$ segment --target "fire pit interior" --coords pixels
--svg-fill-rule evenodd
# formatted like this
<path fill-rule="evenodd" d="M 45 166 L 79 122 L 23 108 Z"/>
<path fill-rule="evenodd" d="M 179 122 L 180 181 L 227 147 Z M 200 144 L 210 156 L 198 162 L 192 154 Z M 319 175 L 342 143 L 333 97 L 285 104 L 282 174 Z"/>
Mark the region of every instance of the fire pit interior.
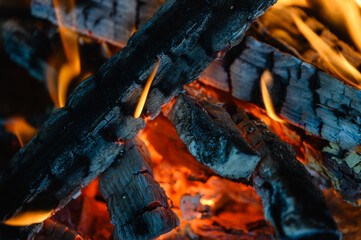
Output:
<path fill-rule="evenodd" d="M 0 0 L 0 99 L 0 239 L 72 240 L 145 239 L 281 239 L 348 240 L 361 239 L 361 52 L 361 1 L 355 0 L 141 0 Z"/>

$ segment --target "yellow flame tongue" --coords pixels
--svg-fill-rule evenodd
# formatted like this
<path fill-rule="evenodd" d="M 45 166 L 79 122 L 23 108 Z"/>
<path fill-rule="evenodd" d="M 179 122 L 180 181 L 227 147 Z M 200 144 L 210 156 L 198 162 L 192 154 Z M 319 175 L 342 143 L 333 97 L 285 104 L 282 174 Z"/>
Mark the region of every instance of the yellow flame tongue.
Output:
<path fill-rule="evenodd" d="M 26 226 L 34 224 L 43 222 L 44 221 L 51 216 L 54 211 L 52 210 L 48 210 L 50 211 L 28 211 L 22 212 L 19 214 L 3 222 L 3 224 L 5 224 L 11 226 Z"/>
<path fill-rule="evenodd" d="M 153 81 L 159 67 L 160 62 L 159 59 L 155 65 L 154 69 L 148 79 L 142 93 L 139 101 L 137 105 L 136 109 L 134 113 L 134 118 L 139 118 L 141 114 L 145 104 L 152 82 Z"/>

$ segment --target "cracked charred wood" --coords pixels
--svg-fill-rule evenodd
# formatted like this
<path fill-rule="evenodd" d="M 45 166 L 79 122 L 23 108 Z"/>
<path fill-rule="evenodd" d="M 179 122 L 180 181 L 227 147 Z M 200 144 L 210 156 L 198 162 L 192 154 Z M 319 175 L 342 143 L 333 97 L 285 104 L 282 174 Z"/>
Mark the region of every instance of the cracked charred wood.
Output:
<path fill-rule="evenodd" d="M 52 219 L 47 219 L 43 224 L 42 230 L 31 239 L 36 240 L 51 240 L 55 239 L 60 240 L 91 240 L 81 235 L 74 230 L 60 223 Z"/>
<path fill-rule="evenodd" d="M 113 163 L 109 169 L 104 172 L 99 180 L 99 185 L 101 193 L 106 200 L 112 224 L 115 226 L 114 231 L 114 237 L 117 239 L 153 239 L 171 230 L 179 225 L 179 220 L 175 213 L 171 210 L 171 207 L 168 202 L 169 200 L 165 192 L 155 180 L 151 166 L 151 161 L 149 153 L 144 143 L 137 139 L 125 143 L 125 154 Z"/>
<path fill-rule="evenodd" d="M 325 199 L 322 192 L 313 182 L 312 177 L 307 171 L 303 164 L 298 161 L 295 153 L 291 146 L 280 139 L 277 135 L 273 133 L 262 123 L 250 121 L 247 115 L 242 109 L 238 108 L 236 112 L 232 117 L 250 145 L 252 145 L 260 154 L 262 158 L 252 176 L 253 182 L 253 186 L 261 199 L 266 219 L 275 227 L 277 234 L 280 239 L 312 239 L 316 240 L 325 239 L 340 239 L 340 235 L 335 222 L 326 205 Z"/>
<path fill-rule="evenodd" d="M 67 61 L 63 51 L 63 47 L 59 33 L 58 28 L 50 24 L 43 20 L 35 19 L 31 19 L 26 21 L 18 19 L 13 19 L 6 22 L 2 27 L 2 33 L 4 40 L 6 52 L 14 62 L 25 68 L 29 73 L 33 77 L 44 83 L 53 78 L 56 80 L 60 69 Z M 83 73 L 95 72 L 108 58 L 107 54 L 103 47 L 99 43 L 78 35 L 81 67 Z"/>
<path fill-rule="evenodd" d="M 206 101 L 204 96 L 191 92 L 192 96 L 180 95 L 170 107 L 168 116 L 175 127 L 181 139 L 187 146 L 192 154 L 201 162 L 215 170 L 211 161 L 222 164 L 226 159 L 230 147 L 216 148 L 225 144 L 216 143 L 217 147 L 213 145 L 214 140 L 206 134 L 212 132 L 211 136 L 218 136 L 218 139 L 233 139 L 242 143 L 246 140 L 248 149 L 252 148 L 256 155 L 235 155 L 235 160 L 231 171 L 246 172 L 252 171 L 251 182 L 257 193 L 261 197 L 266 219 L 272 223 L 280 239 L 339 239 L 340 236 L 336 225 L 327 207 L 322 193 L 318 187 L 313 183 L 312 178 L 303 165 L 297 160 L 296 155 L 291 146 L 281 140 L 265 126 L 261 124 L 257 124 L 250 120 L 245 112 L 233 104 L 226 103 L 227 110 L 236 112 L 231 116 L 222 108 Z M 217 134 L 217 121 L 222 121 L 223 129 L 228 128 L 233 130 L 222 131 Z M 230 178 L 229 171 L 216 172 L 222 176 Z M 204 156 L 208 157 L 208 162 L 203 160 Z M 243 174 L 238 174 L 239 178 L 244 178 Z M 223 153 L 214 153 L 214 149 Z M 237 174 L 230 177 L 236 179 Z M 257 156 L 256 162 L 252 157 Z M 214 160 L 210 156 L 217 156 Z M 232 127 L 236 124 L 236 130 Z"/>
<path fill-rule="evenodd" d="M 74 6 L 71 6 L 69 2 L 60 1 L 59 10 L 62 23 L 65 27 L 86 35 L 94 37 L 100 40 L 109 42 L 115 45 L 124 46 L 134 31 L 152 17 L 156 10 L 165 0 L 107 0 L 103 1 L 95 0 L 89 1 L 76 1 Z M 48 20 L 58 25 L 54 5 L 52 0 L 32 0 L 31 5 L 32 15 Z"/>
<path fill-rule="evenodd" d="M 169 0 L 160 7 L 152 18 L 139 29 L 130 39 L 127 46 L 105 63 L 95 75 L 82 82 L 73 93 L 65 107 L 53 113 L 30 143 L 20 150 L 10 162 L 0 181 L 0 191 L 8 193 L 0 196 L 0 222 L 35 210 L 48 211 L 61 208 L 84 187 L 110 166 L 123 150 L 121 140 L 131 140 L 145 125 L 144 118 L 134 119 L 133 114 L 145 83 L 156 62 L 160 59 L 160 67 L 154 81 L 143 110 L 151 119 L 158 115 L 161 110 L 160 106 L 166 103 L 182 89 L 183 85 L 191 82 L 221 53 L 231 45 L 240 41 L 253 20 L 264 12 L 270 5 L 274 4 L 275 0 L 221 1 L 210 1 L 203 0 L 195 2 L 190 0 L 179 1 Z"/>
<path fill-rule="evenodd" d="M 201 163 L 209 167 L 221 176 L 236 180 L 241 180 L 244 182 L 248 182 L 260 159 L 259 154 L 249 146 L 225 109 L 220 106 L 214 105 L 202 100 L 188 94 L 180 94 L 169 107 L 165 114 L 170 120 L 177 131 L 180 138 L 186 145 L 189 150 L 196 159 Z M 188 93 L 192 90 L 187 88 Z"/>
<path fill-rule="evenodd" d="M 201 78 L 202 82 L 223 90 L 231 92 L 235 98 L 264 107 L 260 85 L 260 79 L 265 70 L 269 70 L 273 77 L 273 85 L 268 87 L 276 112 L 279 113 L 291 122 L 303 128 L 308 132 L 321 137 L 331 142 L 338 142 L 343 149 L 351 149 L 361 144 L 361 121 L 359 117 L 361 113 L 361 91 L 344 83 L 307 63 L 303 62 L 295 57 L 281 52 L 274 48 L 251 37 L 247 37 L 241 45 L 230 52 L 224 61 L 211 63 L 215 65 L 207 70 Z"/>

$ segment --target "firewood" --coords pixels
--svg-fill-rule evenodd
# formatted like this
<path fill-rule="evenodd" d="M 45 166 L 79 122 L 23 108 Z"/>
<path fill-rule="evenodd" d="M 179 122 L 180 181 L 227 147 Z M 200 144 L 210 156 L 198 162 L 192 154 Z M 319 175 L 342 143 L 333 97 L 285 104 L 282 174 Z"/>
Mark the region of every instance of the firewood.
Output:
<path fill-rule="evenodd" d="M 125 143 L 125 155 L 115 161 L 109 169 L 104 172 L 99 181 L 99 185 L 102 195 L 106 199 L 111 221 L 115 227 L 114 232 L 115 239 L 153 239 L 171 230 L 179 225 L 179 220 L 175 213 L 171 210 L 171 207 L 168 202 L 169 200 L 164 191 L 154 179 L 149 152 L 143 142 L 138 139 Z"/>
<path fill-rule="evenodd" d="M 1 224 L 0 225 L 0 240 L 20 240 L 29 239 L 29 237 L 35 234 L 40 231 L 43 225 L 43 223 L 39 223 L 41 224 L 36 224 L 28 226 L 21 227 L 9 226 Z"/>
<path fill-rule="evenodd" d="M 108 0 L 104 1 L 93 0 L 89 1 L 75 1 L 75 5 L 73 9 L 68 3 L 62 1 L 59 10 L 62 23 L 65 27 L 89 36 L 120 46 L 125 46 L 129 38 L 134 32 L 133 31 L 150 19 L 156 10 L 164 0 L 126 0 L 116 1 Z M 52 0 L 32 0 L 32 15 L 41 18 L 46 19 L 58 25 L 54 6 Z"/>
<path fill-rule="evenodd" d="M 55 239 L 60 240 L 91 240 L 83 236 L 76 231 L 52 219 L 46 219 L 48 220 L 44 221 L 43 226 L 41 230 L 33 239 L 36 240 L 51 240 Z"/>
<path fill-rule="evenodd" d="M 201 163 L 209 167 L 221 176 L 236 180 L 241 180 L 244 182 L 248 182 L 260 159 L 259 154 L 249 146 L 227 112 L 220 106 L 213 105 L 187 94 L 180 94 L 175 101 L 170 105 L 170 110 L 165 113 L 177 131 L 180 138 L 187 146 L 192 155 Z M 186 92 L 190 93 L 192 90 L 188 87 Z"/>
<path fill-rule="evenodd" d="M 4 39 L 5 49 L 7 53 L 13 61 L 26 69 L 30 75 L 37 79 L 41 82 L 46 83 L 49 77 L 57 78 L 60 69 L 67 60 L 64 53 L 58 28 L 44 20 L 34 19 L 33 18 L 25 20 L 14 18 L 5 23 L 2 27 L 1 31 Z M 85 38 L 78 35 L 81 67 L 83 73 L 88 73 L 96 71 L 108 58 L 107 54 L 99 43 L 89 39 L 81 40 Z"/>
<path fill-rule="evenodd" d="M 330 141 L 339 143 L 343 149 L 351 149 L 361 144 L 361 135 L 357 134 L 361 131 L 361 120 L 359 116 L 361 112 L 361 91 L 344 83 L 307 63 L 303 62 L 295 57 L 281 52 L 274 48 L 251 37 L 247 37 L 242 45 L 229 54 L 229 59 L 213 63 L 220 66 L 212 67 L 214 72 L 210 71 L 201 77 L 201 81 L 226 91 L 231 91 L 233 96 L 238 99 L 253 103 L 263 108 L 263 102 L 260 87 L 260 79 L 264 71 L 268 70 L 273 74 L 274 83 L 269 89 L 276 111 L 296 125 L 301 127 L 310 133 Z M 227 76 L 227 69 L 229 74 L 229 78 L 217 78 L 217 76 Z M 230 87 L 222 89 L 228 82 Z"/>
<path fill-rule="evenodd" d="M 280 239 L 339 239 L 340 237 L 336 224 L 327 208 L 323 194 L 317 186 L 313 183 L 312 178 L 303 165 L 296 159 L 296 155 L 291 146 L 281 140 L 264 125 L 251 121 L 243 110 L 234 106 L 228 108 L 236 109 L 232 116 L 234 123 L 238 127 L 235 131 L 229 122 L 230 115 L 223 117 L 227 114 L 219 110 L 220 107 L 207 102 L 202 96 L 195 97 L 194 92 L 192 97 L 185 95 L 179 95 L 176 102 L 172 104 L 168 115 L 181 139 L 187 146 L 190 151 L 200 162 L 205 164 L 224 177 L 235 179 L 241 180 L 245 177 L 244 172 L 252 171 L 251 183 L 262 200 L 266 219 L 271 222 Z M 239 142 L 247 141 L 259 158 L 253 159 L 253 155 L 235 155 L 235 160 L 242 164 L 233 164 L 233 169 L 225 169 L 225 171 L 217 171 L 217 161 L 221 163 L 228 160 L 227 156 L 230 146 L 219 150 L 216 147 L 218 157 L 213 160 L 210 156 L 214 156 L 213 141 L 206 133 L 210 132 L 217 137 L 217 121 L 221 119 L 224 126 L 233 130 L 223 131 L 218 134 L 219 140 L 231 136 Z M 208 156 L 207 161 L 203 160 L 204 156 Z"/>
<path fill-rule="evenodd" d="M 160 106 L 166 103 L 183 88 L 183 84 L 191 83 L 210 62 L 243 37 L 251 22 L 276 1 L 271 0 L 227 1 L 208 2 L 204 0 L 195 2 L 190 0 L 180 1 L 170 0 L 163 4 L 152 18 L 133 35 L 126 47 L 101 67 L 97 74 L 84 81 L 75 91 L 65 107 L 54 112 L 31 142 L 24 147 L 11 161 L 0 182 L 0 191 L 8 193 L 0 196 L 0 221 L 36 207 L 48 211 L 63 207 L 84 186 L 109 167 L 123 150 L 122 141 L 132 139 L 145 124 L 144 118 L 134 119 L 132 116 L 146 79 L 158 59 L 161 63 L 143 111 L 152 119 L 161 111 Z"/>

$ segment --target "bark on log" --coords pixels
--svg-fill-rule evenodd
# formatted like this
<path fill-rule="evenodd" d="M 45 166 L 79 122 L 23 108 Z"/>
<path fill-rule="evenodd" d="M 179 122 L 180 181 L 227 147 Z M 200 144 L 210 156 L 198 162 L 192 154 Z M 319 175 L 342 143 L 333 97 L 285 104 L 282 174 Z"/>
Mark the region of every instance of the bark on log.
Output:
<path fill-rule="evenodd" d="M 115 226 L 114 235 L 116 239 L 153 239 L 171 230 L 179 225 L 179 219 L 169 206 L 168 199 L 164 191 L 154 179 L 149 152 L 143 142 L 139 140 L 133 140 L 125 144 L 125 152 L 124 156 L 115 161 L 113 165 L 100 177 L 99 186 L 103 196 L 106 200 L 112 224 Z"/>
<path fill-rule="evenodd" d="M 272 74 L 274 80 L 272 86 L 269 90 L 276 111 L 295 124 L 303 128 L 308 132 L 321 137 L 331 142 L 337 142 L 345 149 L 351 149 L 361 144 L 361 121 L 359 117 L 361 113 L 361 91 L 343 83 L 313 66 L 287 54 L 281 52 L 274 48 L 251 37 L 247 37 L 239 49 L 229 53 L 224 62 L 214 62 L 219 66 L 214 66 L 201 77 L 201 81 L 223 90 L 230 91 L 235 98 L 263 106 L 262 94 L 260 88 L 260 78 L 265 70 L 269 70 Z M 226 82 L 230 87 L 224 88 Z"/>
<path fill-rule="evenodd" d="M 161 62 L 158 74 L 154 80 L 144 111 L 153 119 L 160 111 L 160 106 L 167 102 L 182 89 L 183 85 L 194 80 L 219 53 L 242 38 L 253 20 L 260 15 L 275 2 L 274 0 L 240 1 L 233 0 L 211 2 L 204 0 L 195 2 L 188 0 L 180 1 L 170 0 L 161 6 L 152 19 L 142 26 L 140 30 L 132 36 L 126 47 L 103 65 L 96 75 L 85 80 L 75 91 L 65 107 L 53 113 L 34 139 L 13 158 L 0 182 L 0 191 L 8 194 L 0 196 L 0 220 L 2 221 L 35 205 L 47 210 L 61 208 L 81 189 L 107 168 L 116 159 L 123 150 L 119 143 L 118 139 L 127 140 L 132 139 L 145 124 L 143 119 L 134 119 L 132 115 L 142 90 L 145 80 L 159 58 Z"/>
<path fill-rule="evenodd" d="M 249 146 L 227 112 L 220 106 L 213 105 L 189 95 L 180 94 L 171 105 L 169 111 L 165 113 L 177 131 L 180 138 L 186 145 L 191 153 L 201 163 L 209 167 L 221 176 L 236 180 L 241 180 L 244 182 L 248 182 L 260 159 L 260 155 Z M 187 89 L 188 94 L 192 91 L 189 87 Z"/>
<path fill-rule="evenodd" d="M 67 3 L 62 1 L 59 10 L 62 23 L 65 27 L 86 35 L 94 37 L 100 40 L 109 42 L 122 47 L 126 45 L 126 43 L 135 30 L 151 18 L 156 10 L 165 0 L 108 0 L 104 1 L 94 0 L 89 1 L 76 1 L 73 9 Z M 53 3 L 53 0 L 32 0 L 32 15 L 48 20 L 56 24 L 58 24 Z"/>
<path fill-rule="evenodd" d="M 313 183 L 312 178 L 303 165 L 296 159 L 296 155 L 291 146 L 278 138 L 275 134 L 270 132 L 266 126 L 252 122 L 243 110 L 232 106 L 236 111 L 232 116 L 234 122 L 238 127 L 238 133 L 232 132 L 231 136 L 241 136 L 245 137 L 249 145 L 257 152 L 261 159 L 257 166 L 254 166 L 251 181 L 257 193 L 262 199 L 266 219 L 272 223 L 280 239 L 340 239 L 336 224 L 327 208 L 323 194 L 317 186 Z M 212 121 L 220 111 L 215 112 L 219 107 L 193 99 L 185 95 L 180 95 L 172 106 L 174 110 L 170 110 L 169 118 L 175 127 L 180 137 L 190 151 L 201 163 L 205 161 L 201 158 L 207 153 L 213 156 L 213 141 L 203 135 L 216 125 Z M 248 172 L 250 169 L 248 164 L 233 164 L 233 169 L 243 168 Z M 218 156 L 217 161 L 224 161 L 228 148 L 219 150 L 226 152 Z M 242 163 L 247 162 L 253 163 L 252 155 L 247 155 L 251 157 L 243 156 Z M 235 169 L 219 172 L 223 177 L 228 177 Z M 231 131 L 219 133 L 219 139 L 225 138 Z M 215 170 L 212 162 L 206 162 L 206 164 Z M 203 156 L 198 153 L 203 146 Z M 235 162 L 239 160 L 239 156 L 235 156 Z M 240 173 L 239 178 L 245 178 Z M 231 175 L 234 180 L 237 175 Z M 230 125 L 226 119 L 226 126 Z M 183 115 L 179 112 L 188 113 Z M 216 161 L 212 159 L 208 161 Z"/>

